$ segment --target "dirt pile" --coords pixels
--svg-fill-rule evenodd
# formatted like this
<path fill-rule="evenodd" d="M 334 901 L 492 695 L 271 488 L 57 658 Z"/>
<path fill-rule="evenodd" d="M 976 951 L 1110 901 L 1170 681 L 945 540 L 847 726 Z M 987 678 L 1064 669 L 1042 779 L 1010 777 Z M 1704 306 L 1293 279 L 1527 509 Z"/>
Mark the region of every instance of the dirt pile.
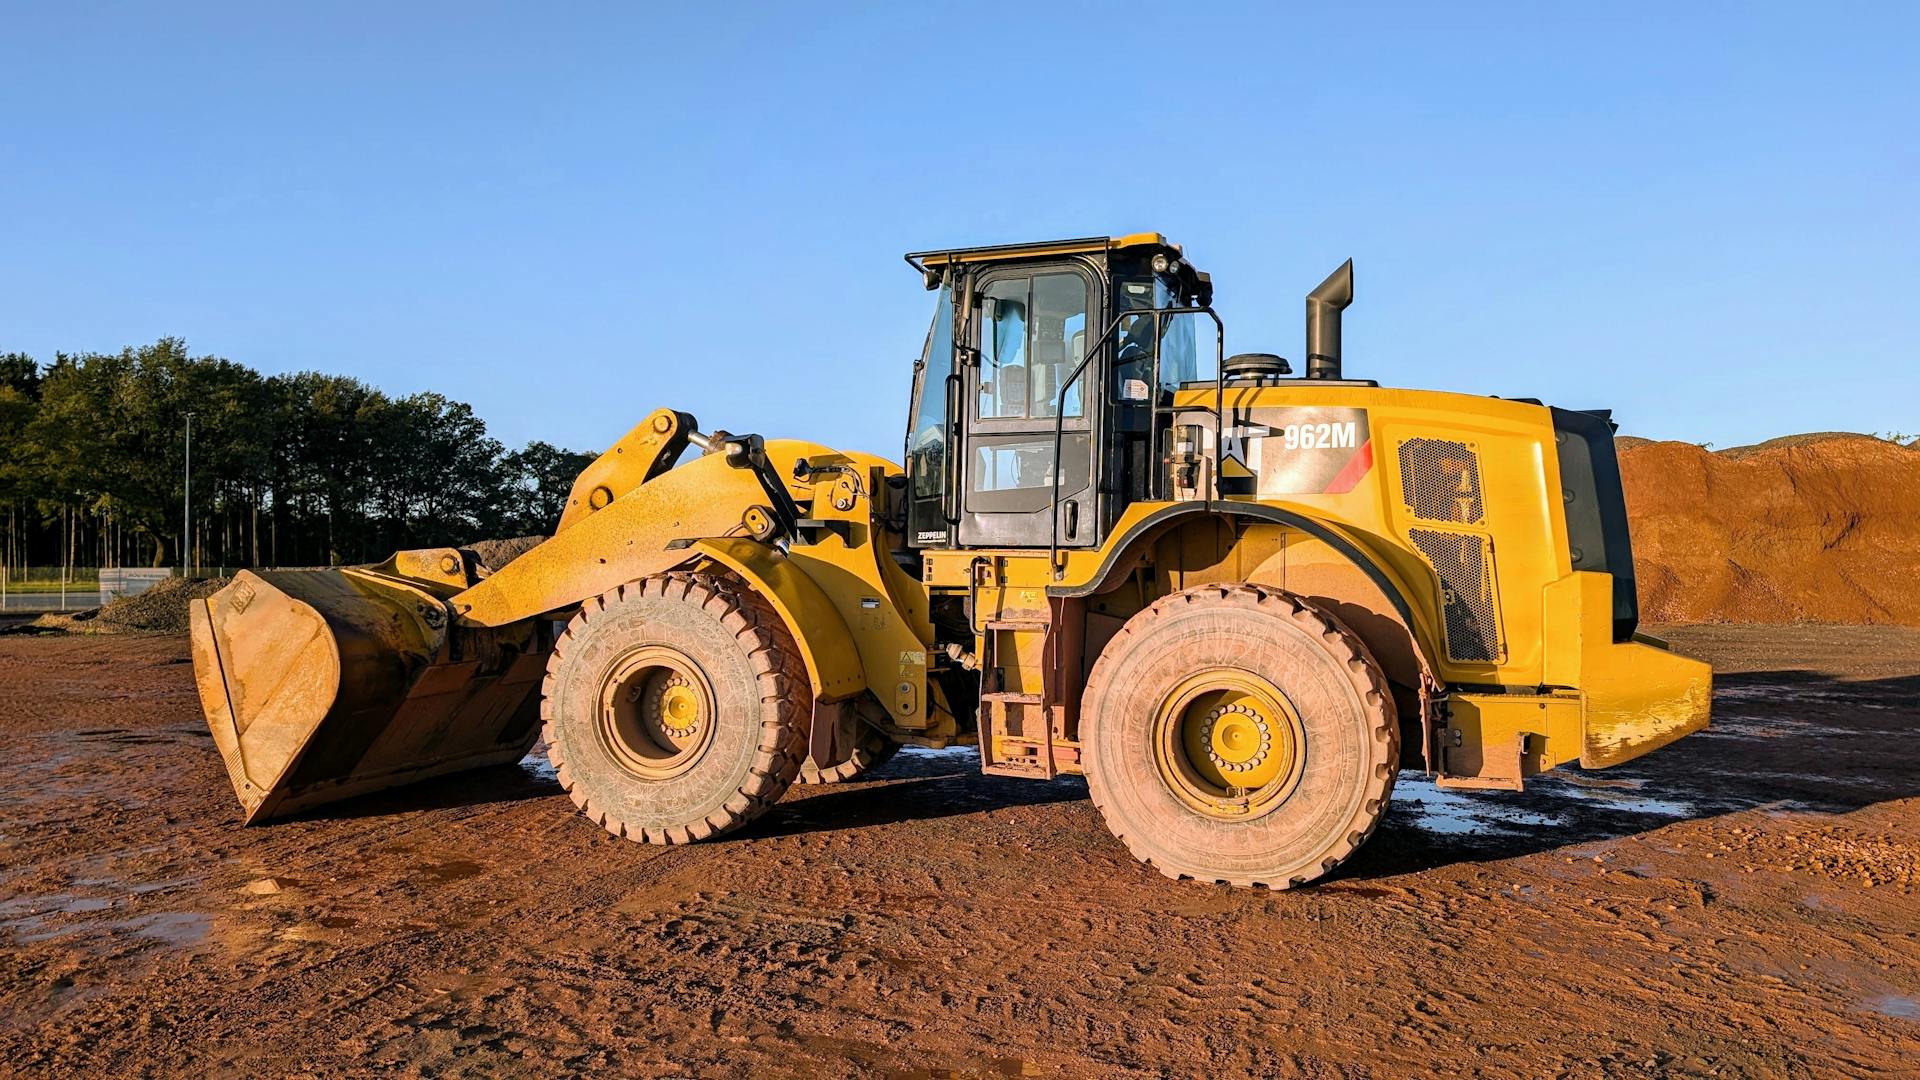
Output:
<path fill-rule="evenodd" d="M 475 542 L 460 549 L 472 557 L 480 576 L 488 576 L 546 540 L 546 536 L 532 535 L 513 538 L 484 540 Z"/>
<path fill-rule="evenodd" d="M 137 595 L 118 598 L 99 608 L 75 612 L 43 615 L 29 623 L 8 627 L 1 631 L 25 634 L 70 632 L 91 633 L 145 632 L 186 634 L 190 629 L 189 608 L 191 601 L 205 598 L 226 585 L 232 579 L 221 577 L 191 580 L 170 577 Z M 479 541 L 459 549 L 468 555 L 478 577 L 485 578 L 547 539 L 543 535 Z"/>
<path fill-rule="evenodd" d="M 150 632 L 185 633 L 189 630 L 189 606 L 192 601 L 205 598 L 228 583 L 228 578 L 197 579 L 168 578 L 138 594 L 117 598 L 84 617 L 76 616 L 74 621 L 82 623 L 81 628 L 101 632 L 139 631 Z"/>
<path fill-rule="evenodd" d="M 1621 439 L 1620 462 L 1630 516 L 1643 619 L 1656 622 L 1824 622 L 1920 625 L 1920 448 L 1857 434 L 1823 433 L 1787 437 L 1752 446 L 1713 452 L 1689 443 Z"/>

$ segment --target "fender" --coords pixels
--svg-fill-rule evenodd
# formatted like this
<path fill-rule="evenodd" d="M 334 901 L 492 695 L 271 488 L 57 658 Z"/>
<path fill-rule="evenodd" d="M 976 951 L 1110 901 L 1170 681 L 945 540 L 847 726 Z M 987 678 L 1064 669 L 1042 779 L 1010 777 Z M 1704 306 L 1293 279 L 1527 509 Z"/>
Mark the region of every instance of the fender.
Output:
<path fill-rule="evenodd" d="M 829 703 L 856 695 L 868 687 L 854 637 L 824 589 L 805 572 L 768 545 L 744 538 L 711 538 L 694 541 L 687 553 L 706 556 L 742 577 L 773 606 L 800 649 L 817 703 Z"/>
<path fill-rule="evenodd" d="M 1422 733 L 1422 756 L 1430 771 L 1434 766 L 1435 706 L 1444 689 L 1422 637 L 1422 626 L 1404 589 L 1383 566 L 1345 532 L 1307 515 L 1271 504 L 1215 501 L 1210 504 L 1205 502 L 1174 503 L 1152 512 L 1112 539 L 1098 567 L 1088 580 L 1076 585 L 1048 586 L 1048 595 L 1061 598 L 1083 598 L 1101 591 L 1119 574 L 1127 571 L 1133 555 L 1175 524 L 1197 515 L 1244 518 L 1294 528 L 1315 538 L 1349 561 L 1380 590 L 1399 616 L 1408 633 L 1420 674 L 1420 725 Z"/>
<path fill-rule="evenodd" d="M 1191 516 L 1209 514 L 1230 517 L 1240 517 L 1287 526 L 1312 535 L 1349 560 L 1381 590 L 1409 628 L 1420 626 L 1405 593 L 1377 562 L 1347 536 L 1316 519 L 1291 510 L 1267 504 L 1215 501 L 1211 503 L 1201 502 L 1175 503 L 1154 511 L 1111 540 L 1099 567 L 1087 581 L 1078 585 L 1049 586 L 1048 595 L 1063 598 L 1082 598 L 1101 591 L 1118 571 L 1126 567 L 1127 557 L 1174 523 Z"/>

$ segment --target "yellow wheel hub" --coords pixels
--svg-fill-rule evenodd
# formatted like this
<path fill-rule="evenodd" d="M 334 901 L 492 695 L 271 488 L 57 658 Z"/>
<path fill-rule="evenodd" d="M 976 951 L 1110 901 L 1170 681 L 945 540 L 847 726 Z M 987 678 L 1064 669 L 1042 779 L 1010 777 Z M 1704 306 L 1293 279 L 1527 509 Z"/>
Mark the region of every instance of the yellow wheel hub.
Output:
<path fill-rule="evenodd" d="M 647 646 L 630 651 L 611 665 L 603 682 L 599 728 L 602 745 L 625 769 L 645 779 L 666 779 L 684 773 L 696 763 L 712 741 L 714 708 L 712 691 L 699 667 L 687 656 L 668 646 Z"/>
<path fill-rule="evenodd" d="M 647 702 L 650 719 L 668 736 L 675 739 L 683 739 L 695 734 L 701 721 L 701 705 L 687 678 L 676 671 L 659 680 Z"/>
<path fill-rule="evenodd" d="M 1272 730 L 1270 722 L 1258 709 L 1242 702 L 1216 708 L 1207 714 L 1198 730 L 1201 753 L 1219 770 L 1243 780 L 1253 771 L 1261 769 L 1271 756 Z"/>
<path fill-rule="evenodd" d="M 1287 698 L 1269 681 L 1252 673 L 1235 669 L 1220 669 L 1189 676 L 1168 693 L 1156 713 L 1154 728 L 1156 764 L 1170 791 L 1188 808 L 1210 816 L 1243 819 L 1266 812 L 1284 800 L 1298 782 L 1303 753 L 1303 729 Z"/>

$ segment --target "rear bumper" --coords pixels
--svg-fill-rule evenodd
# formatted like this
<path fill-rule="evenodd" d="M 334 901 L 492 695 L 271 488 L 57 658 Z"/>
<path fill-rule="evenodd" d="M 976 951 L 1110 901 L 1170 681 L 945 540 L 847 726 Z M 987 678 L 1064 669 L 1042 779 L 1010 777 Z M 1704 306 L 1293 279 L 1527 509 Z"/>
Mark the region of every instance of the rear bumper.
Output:
<path fill-rule="evenodd" d="M 1708 664 L 1678 655 L 1649 637 L 1619 643 L 1613 640 L 1613 590 L 1609 574 L 1579 572 L 1550 585 L 1545 590 L 1546 629 L 1545 682 L 1578 689 L 1582 701 L 1579 761 L 1584 768 L 1601 768 L 1628 761 L 1709 726 L 1712 674 Z"/>

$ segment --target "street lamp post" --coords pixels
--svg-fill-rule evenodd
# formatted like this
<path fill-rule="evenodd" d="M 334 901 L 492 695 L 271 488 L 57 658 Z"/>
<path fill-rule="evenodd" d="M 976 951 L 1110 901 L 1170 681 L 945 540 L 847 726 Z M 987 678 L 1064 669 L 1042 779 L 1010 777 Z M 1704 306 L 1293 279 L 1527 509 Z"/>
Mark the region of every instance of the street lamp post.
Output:
<path fill-rule="evenodd" d="M 191 440 L 193 412 L 189 410 L 186 414 L 185 454 L 185 487 L 183 503 L 182 566 L 182 579 L 190 577 L 192 568 L 191 491 Z"/>

